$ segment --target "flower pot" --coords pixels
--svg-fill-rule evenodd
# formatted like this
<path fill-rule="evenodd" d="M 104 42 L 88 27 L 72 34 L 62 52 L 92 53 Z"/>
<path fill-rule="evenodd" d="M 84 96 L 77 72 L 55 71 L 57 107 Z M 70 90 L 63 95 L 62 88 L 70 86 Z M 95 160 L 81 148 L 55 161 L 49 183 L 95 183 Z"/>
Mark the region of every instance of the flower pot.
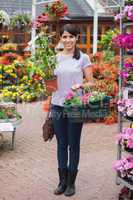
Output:
<path fill-rule="evenodd" d="M 46 91 L 51 93 L 52 92 L 56 91 L 58 87 L 57 81 L 57 77 L 55 77 L 52 79 L 44 80 L 45 85 L 46 87 Z"/>

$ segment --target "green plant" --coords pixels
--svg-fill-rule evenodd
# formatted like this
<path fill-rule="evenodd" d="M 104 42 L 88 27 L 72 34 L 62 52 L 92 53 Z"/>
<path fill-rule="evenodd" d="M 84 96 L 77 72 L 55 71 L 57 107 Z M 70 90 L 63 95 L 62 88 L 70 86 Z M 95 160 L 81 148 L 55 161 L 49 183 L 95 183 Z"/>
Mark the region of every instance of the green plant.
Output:
<path fill-rule="evenodd" d="M 116 29 L 111 30 L 113 29 L 109 30 L 102 35 L 101 39 L 98 43 L 100 46 L 101 44 L 101 49 L 104 50 L 113 50 L 112 39 L 112 38 L 118 34 L 120 32 L 118 31 L 120 30 Z"/>
<path fill-rule="evenodd" d="M 2 108 L 0 108 L 0 119 L 10 119 L 14 118 L 19 119 L 21 118 L 21 115 L 17 112 L 15 108 L 6 107 L 8 108 L 4 107 Z"/>
<path fill-rule="evenodd" d="M 37 66 L 44 71 L 44 79 L 50 79 L 54 77 L 54 70 L 56 66 L 57 62 L 56 61 L 56 55 L 54 50 L 51 50 L 53 49 L 49 47 L 49 38 L 45 33 L 41 33 L 36 41 L 37 49 L 36 48 L 35 60 L 36 66 Z"/>
<path fill-rule="evenodd" d="M 20 29 L 29 27 L 29 26 L 31 22 L 31 18 L 29 14 L 25 13 L 21 14 L 14 14 L 11 18 L 10 26 L 13 28 L 18 27 L 16 28 L 20 28 Z"/>

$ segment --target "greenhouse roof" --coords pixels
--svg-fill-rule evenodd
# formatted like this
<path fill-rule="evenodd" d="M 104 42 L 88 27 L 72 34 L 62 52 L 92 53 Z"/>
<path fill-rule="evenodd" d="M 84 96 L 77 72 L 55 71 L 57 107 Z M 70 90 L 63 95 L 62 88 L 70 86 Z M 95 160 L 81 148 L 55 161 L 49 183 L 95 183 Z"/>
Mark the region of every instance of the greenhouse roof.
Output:
<path fill-rule="evenodd" d="M 63 2 L 64 2 L 68 5 L 69 9 L 69 18 L 74 18 L 79 17 L 77 18 L 84 17 L 88 17 L 93 16 L 93 7 L 91 5 L 91 0 L 90 1 L 84 0 L 63 0 Z M 1 10 L 5 10 L 9 15 L 11 15 L 15 12 L 20 13 L 28 12 L 31 13 L 32 9 L 32 0 L 0 0 L 0 8 Z M 43 4 L 39 5 L 37 5 L 37 15 L 39 15 L 43 10 Z M 109 13 L 105 12 L 104 8 L 103 11 L 98 13 L 101 16 L 109 16 Z M 37 0 L 37 2 L 41 2 L 41 0 Z M 100 3 L 100 0 L 99 1 Z"/>

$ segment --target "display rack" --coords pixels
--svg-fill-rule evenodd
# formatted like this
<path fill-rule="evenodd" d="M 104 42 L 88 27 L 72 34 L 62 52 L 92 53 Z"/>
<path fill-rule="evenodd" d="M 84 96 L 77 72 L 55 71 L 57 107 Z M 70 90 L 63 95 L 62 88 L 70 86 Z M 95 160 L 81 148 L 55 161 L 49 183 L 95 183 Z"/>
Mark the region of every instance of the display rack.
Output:
<path fill-rule="evenodd" d="M 127 82 L 123 89 L 123 80 L 120 76 L 119 78 L 119 98 L 122 99 L 133 99 L 133 82 Z M 123 185 L 123 186 L 128 188 L 129 189 L 130 197 L 129 199 L 133 200 L 133 180 L 131 181 L 126 180 L 126 179 L 121 177 L 119 172 L 118 171 L 116 178 L 116 183 L 119 184 Z M 120 70 L 122 70 L 124 65 L 124 59 L 127 57 L 132 57 L 133 59 L 133 55 L 128 55 L 126 51 L 122 48 L 120 50 Z M 123 116 L 121 112 L 118 112 L 118 132 L 121 133 L 123 129 L 124 126 L 123 123 L 125 121 L 125 117 Z M 120 30 L 121 34 L 126 32 L 126 30 L 127 26 L 132 28 L 133 26 L 133 22 L 123 22 L 122 18 L 120 21 Z M 117 160 L 120 160 L 122 157 L 123 151 L 125 155 L 126 153 L 126 151 L 123 150 L 121 144 L 118 144 L 117 147 Z M 122 11 L 124 7 L 125 3 L 124 0 L 121 0 L 120 11 Z M 126 118 L 127 124 L 128 122 L 130 126 L 131 123 L 133 123 L 132 119 L 128 119 Z M 133 153 L 131 153 L 127 152 L 127 155 L 129 154 L 133 154 Z M 121 199 L 120 197 L 119 199 Z"/>

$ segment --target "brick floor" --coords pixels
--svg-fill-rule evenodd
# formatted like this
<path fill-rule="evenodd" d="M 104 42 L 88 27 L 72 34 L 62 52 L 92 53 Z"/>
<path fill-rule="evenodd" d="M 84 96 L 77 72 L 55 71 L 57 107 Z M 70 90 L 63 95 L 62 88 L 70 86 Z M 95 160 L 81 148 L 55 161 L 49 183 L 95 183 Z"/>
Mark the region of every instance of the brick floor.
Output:
<path fill-rule="evenodd" d="M 36 103 L 28 104 L 18 104 L 18 110 L 22 113 L 23 119 L 22 123 L 17 127 L 16 138 L 16 144 L 15 148 L 12 152 L 6 143 L 10 141 L 10 134 L 4 134 L 5 143 L 4 147 L 0 149 L 0 200 L 64 200 L 68 198 L 63 195 L 59 196 L 52 195 L 58 181 L 57 171 L 56 150 L 56 144 L 55 137 L 51 143 L 43 143 L 42 137 L 41 126 L 45 118 L 45 115 L 42 111 L 42 105 L 41 101 Z M 115 174 L 112 168 L 112 164 L 116 159 L 116 144 L 115 144 L 117 128 L 117 124 L 108 126 L 103 124 L 85 123 L 83 128 L 81 144 L 81 157 L 78 176 L 76 186 L 77 191 L 75 196 L 71 197 L 72 200 L 117 200 L 120 187 L 115 184 Z"/>

